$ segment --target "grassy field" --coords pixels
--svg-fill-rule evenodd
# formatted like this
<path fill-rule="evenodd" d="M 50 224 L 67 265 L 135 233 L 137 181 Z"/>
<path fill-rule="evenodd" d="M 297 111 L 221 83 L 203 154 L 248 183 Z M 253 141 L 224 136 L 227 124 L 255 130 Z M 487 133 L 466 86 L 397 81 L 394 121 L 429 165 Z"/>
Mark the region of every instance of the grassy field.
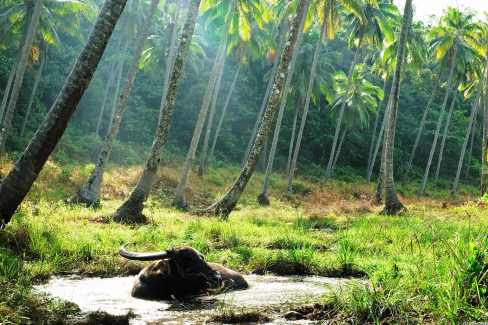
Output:
<path fill-rule="evenodd" d="M 254 177 L 243 199 L 228 221 L 199 217 L 170 208 L 172 192 L 178 178 L 177 164 L 163 169 L 161 178 L 145 210 L 151 223 L 138 227 L 122 225 L 111 222 L 109 217 L 127 195 L 137 179 L 139 167 L 112 167 L 105 177 L 102 207 L 97 210 L 64 204 L 88 175 L 93 166 L 76 165 L 62 166 L 49 162 L 38 181 L 12 222 L 0 234 L 0 324 L 41 323 L 60 321 L 68 314 L 76 313 L 76 307 L 33 295 L 30 291 L 32 284 L 45 281 L 49 276 L 76 273 L 88 276 L 105 276 L 135 274 L 143 265 L 123 260 L 116 254 L 121 244 L 129 243 L 136 250 L 156 250 L 174 246 L 191 245 L 206 255 L 207 260 L 221 263 L 245 273 L 310 274 L 343 277 L 363 277 L 369 280 L 370 285 L 356 285 L 323 299 L 313 312 L 341 322 L 358 323 L 461 323 L 467 321 L 488 321 L 488 214 L 486 205 L 474 197 L 475 188 L 463 188 L 462 197 L 450 200 L 447 191 L 431 190 L 432 195 L 426 199 L 415 198 L 415 184 L 400 185 L 399 191 L 408 208 L 405 214 L 395 217 L 378 215 L 381 208 L 370 204 L 374 185 L 358 181 L 354 182 L 333 181 L 323 184 L 299 178 L 296 186 L 297 196 L 292 198 L 282 194 L 286 186 L 283 176 L 277 175 L 272 178 L 271 207 L 264 208 L 257 205 L 255 199 L 260 190 L 261 176 Z M 220 169 L 216 168 L 203 178 L 193 175 L 187 197 L 194 206 L 203 206 L 221 193 L 238 172 L 237 168 Z M 6 173 L 10 163 L 3 161 L 0 171 Z"/>

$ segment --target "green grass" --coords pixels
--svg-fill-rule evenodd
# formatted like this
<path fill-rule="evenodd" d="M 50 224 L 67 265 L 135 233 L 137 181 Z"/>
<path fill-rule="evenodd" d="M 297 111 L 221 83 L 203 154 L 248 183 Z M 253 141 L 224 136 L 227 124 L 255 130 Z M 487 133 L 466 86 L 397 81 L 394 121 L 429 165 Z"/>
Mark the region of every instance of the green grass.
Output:
<path fill-rule="evenodd" d="M 332 306 L 335 315 L 351 319 L 358 323 L 399 322 L 444 322 L 488 321 L 487 301 L 488 269 L 488 212 L 480 205 L 469 203 L 441 208 L 445 198 L 420 200 L 407 193 L 409 185 L 404 185 L 408 212 L 398 218 L 377 215 L 379 208 L 368 205 L 372 185 L 361 183 L 332 182 L 323 186 L 299 179 L 300 187 L 310 189 L 310 194 L 290 201 L 280 193 L 287 185 L 280 175 L 273 176 L 272 207 L 263 208 L 256 205 L 255 198 L 260 190 L 260 177 L 254 177 L 241 203 L 228 221 L 194 216 L 169 208 L 170 190 L 161 195 L 164 183 L 155 192 L 145 210 L 151 224 L 136 227 L 111 223 L 107 217 L 117 208 L 137 177 L 138 168 L 110 170 L 103 193 L 105 199 L 99 211 L 63 203 L 87 175 L 92 167 L 74 166 L 61 168 L 51 162 L 7 229 L 0 233 L 0 324 L 22 323 L 32 315 L 44 321 L 50 317 L 76 311 L 72 306 L 34 296 L 30 290 L 33 283 L 44 281 L 51 275 L 74 273 L 105 276 L 133 274 L 144 264 L 125 261 L 116 254 L 121 244 L 130 243 L 132 248 L 143 251 L 162 249 L 173 246 L 190 245 L 204 253 L 209 261 L 217 262 L 245 273 L 310 274 L 329 276 L 366 276 L 369 280 L 367 285 L 358 284 L 327 298 L 327 306 Z M 223 170 L 213 170 L 203 179 L 192 176 L 192 188 L 188 193 L 193 202 L 204 202 L 218 196 L 238 171 L 237 167 Z M 163 170 L 163 180 L 169 184 L 178 178 L 177 168 L 170 167 Z"/>

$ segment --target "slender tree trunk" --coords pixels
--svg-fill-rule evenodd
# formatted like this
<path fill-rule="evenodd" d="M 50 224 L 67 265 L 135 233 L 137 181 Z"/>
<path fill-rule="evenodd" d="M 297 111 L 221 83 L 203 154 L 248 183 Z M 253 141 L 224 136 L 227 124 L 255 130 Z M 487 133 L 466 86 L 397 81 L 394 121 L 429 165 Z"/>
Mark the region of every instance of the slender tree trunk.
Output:
<path fill-rule="evenodd" d="M 343 101 L 341 105 L 336 123 L 335 133 L 332 145 L 326 170 L 326 178 L 330 178 L 332 175 L 332 167 L 338 142 L 341 129 L 343 116 L 346 108 L 346 101 Z M 358 47 L 355 51 L 353 60 L 350 67 L 348 75 L 348 86 L 347 93 L 351 92 L 350 91 L 354 69 L 359 59 L 360 47 Z"/>
<path fill-rule="evenodd" d="M 264 143 L 270 132 L 276 112 L 279 108 L 281 96 L 285 88 L 285 81 L 287 72 L 294 53 L 299 35 L 303 29 L 306 15 L 310 4 L 310 0 L 302 0 L 298 3 L 296 15 L 293 18 L 285 49 L 281 55 L 280 61 L 276 75 L 274 76 L 273 89 L 271 96 L 268 102 L 255 140 L 253 144 L 248 158 L 240 174 L 224 196 L 201 213 L 216 214 L 226 219 L 238 202 L 247 184 L 255 170 L 257 162 L 262 151 Z"/>
<path fill-rule="evenodd" d="M 228 93 L 224 106 L 221 113 L 220 117 L 214 136 L 209 156 L 212 160 L 213 159 L 217 142 L 218 138 L 220 134 L 224 119 L 224 118 L 226 114 L 235 89 L 236 84 L 241 71 L 241 67 L 240 64 L 236 72 Z"/>
<path fill-rule="evenodd" d="M 413 15 L 412 0 L 406 0 L 397 56 L 397 62 L 389 98 L 389 108 L 387 114 L 387 123 L 385 128 L 384 141 L 384 152 L 383 157 L 384 163 L 383 184 L 384 198 L 385 202 L 384 213 L 389 214 L 396 214 L 405 209 L 403 205 L 398 198 L 396 193 L 394 181 L 394 149 L 396 125 L 401 78 L 401 72 L 406 50 L 405 49 L 408 38 Z"/>
<path fill-rule="evenodd" d="M 180 16 L 181 6 L 178 2 L 177 5 L 174 20 L 171 31 L 171 37 L 169 43 L 169 49 L 168 56 L 166 61 L 166 65 L 163 84 L 162 99 L 166 98 L 169 87 L 170 80 L 171 76 L 175 63 L 177 51 L 177 47 L 178 33 L 179 24 L 177 23 Z"/>
<path fill-rule="evenodd" d="M 46 54 L 42 55 L 42 53 L 41 52 L 42 57 L 41 58 L 41 62 L 36 74 L 34 83 L 29 100 L 28 105 L 24 119 L 22 125 L 20 133 L 20 136 L 23 137 L 25 133 L 26 127 L 30 117 L 32 110 L 34 101 L 37 91 L 40 82 L 42 77 L 42 73 L 47 59 Z"/>
<path fill-rule="evenodd" d="M 218 69 L 218 75 L 217 79 L 212 96 L 212 101 L 208 115 L 208 120 L 200 159 L 200 163 L 198 171 L 199 176 L 203 176 L 206 171 L 208 162 L 209 155 L 208 155 L 210 139 L 214 122 L 215 113 L 221 87 L 222 79 L 224 71 L 225 65 L 225 51 L 220 60 Z"/>
<path fill-rule="evenodd" d="M 114 74 L 112 73 L 115 68 L 115 63 L 110 64 L 109 76 L 106 83 L 103 100 L 102 101 L 102 107 L 101 107 L 97 121 L 96 130 L 95 135 L 100 136 L 101 125 L 102 125 L 104 113 L 106 108 L 109 101 L 109 96 L 110 90 L 114 85 Z"/>
<path fill-rule="evenodd" d="M 425 110 L 424 111 L 419 127 L 414 144 L 414 145 L 410 154 L 409 160 L 407 166 L 407 175 L 411 170 L 413 166 L 413 162 L 415 157 L 416 151 L 420 142 L 425 126 L 428 116 L 432 107 L 433 102 L 436 97 L 436 93 L 434 90 L 434 93 L 430 97 Z"/>
<path fill-rule="evenodd" d="M 335 167 L 337 163 L 340 153 L 341 152 L 344 141 L 345 140 L 348 129 L 347 127 L 343 130 L 342 134 L 341 139 L 340 139 L 336 154 L 336 156 L 335 156 L 332 168 L 332 170 L 335 170 Z"/>
<path fill-rule="evenodd" d="M 214 62 L 212 70 L 210 74 L 210 79 L 208 83 L 206 92 L 204 96 L 202 106 L 198 115 L 191 141 L 181 173 L 179 182 L 175 192 L 175 197 L 173 201 L 174 206 L 181 209 L 187 209 L 188 206 L 184 196 L 184 192 L 186 188 L 189 176 L 195 157 L 197 149 L 208 113 L 210 105 L 210 101 L 214 92 L 221 68 L 221 64 L 225 59 L 227 41 L 227 37 L 225 35 L 222 40 Z"/>
<path fill-rule="evenodd" d="M 379 124 L 381 113 L 380 115 L 380 111 L 378 111 L 378 112 L 375 119 L 370 146 L 368 157 L 367 174 L 368 182 L 370 181 L 371 175 L 369 175 L 369 173 L 370 167 L 372 163 L 374 150 L 377 139 L 380 139 L 380 137 L 376 138 L 376 135 Z M 385 78 L 384 82 L 383 93 L 385 94 L 387 90 L 387 78 Z"/>
<path fill-rule="evenodd" d="M 15 77 L 17 68 L 17 63 L 15 62 L 12 67 L 9 76 L 6 87 L 4 91 L 4 92 L 0 108 L 0 125 L 2 124 L 5 110 L 7 104 L 10 97 L 11 90 L 13 81 Z"/>
<path fill-rule="evenodd" d="M 64 132 L 71 116 L 75 111 L 79 101 L 90 82 L 101 58 L 117 21 L 125 6 L 127 0 L 107 0 L 100 12 L 87 43 L 79 56 L 65 82 L 63 87 L 50 110 L 46 118 L 34 135 L 31 141 L 8 175 L 0 182 L 0 224 L 8 223 L 17 208 L 21 203 L 33 184 L 42 168 Z"/>
<path fill-rule="evenodd" d="M 434 137 L 429 156 L 427 165 L 425 171 L 422 184 L 420 190 L 421 194 L 425 193 L 425 190 L 429 175 L 430 169 L 435 151 L 436 151 L 437 142 L 439 137 L 440 131 L 444 117 L 447 103 L 451 91 L 452 85 L 452 81 L 454 73 L 455 67 L 455 62 L 457 55 L 456 51 L 451 59 L 449 77 L 448 75 L 447 89 L 444 98 L 440 114 L 437 123 L 436 131 Z"/>
<path fill-rule="evenodd" d="M 460 158 L 458 164 L 456 176 L 453 184 L 452 195 L 458 195 L 459 183 L 465 154 L 471 132 L 474 122 L 475 117 L 481 104 L 481 94 L 482 90 L 481 89 L 483 82 L 484 81 L 480 82 L 480 87 L 478 91 L 477 96 L 473 104 L 470 116 L 468 128 L 466 133 L 461 151 Z"/>
<path fill-rule="evenodd" d="M 133 223 L 144 222 L 146 219 L 142 213 L 144 203 L 146 200 L 156 179 L 161 157 L 161 152 L 164 146 L 167 142 L 178 85 L 184 72 L 185 63 L 187 58 L 197 19 L 201 0 L 192 0 L 188 7 L 188 12 L 175 60 L 173 66 L 167 92 L 165 97 L 161 99 L 160 113 L 154 141 L 143 172 L 139 179 L 137 184 L 127 199 L 118 209 L 114 215 L 114 220 L 118 222 Z"/>
<path fill-rule="evenodd" d="M 123 56 L 118 63 L 116 75 L 115 88 L 112 101 L 112 106 L 110 111 L 109 122 L 107 129 L 107 135 L 113 128 L 113 124 L 112 126 L 117 109 L 118 102 L 121 95 L 122 80 L 123 76 L 124 68 L 126 59 Z M 128 39 L 125 43 L 125 46 L 121 46 L 120 49 L 121 53 L 127 53 L 129 46 L 129 42 Z"/>
<path fill-rule="evenodd" d="M 248 159 L 251 150 L 259 129 L 260 123 L 271 94 L 272 88 L 274 83 L 274 79 L 278 70 L 278 66 L 281 58 L 281 54 L 284 50 L 284 44 L 280 44 L 279 55 L 277 55 L 274 61 L 269 81 L 268 82 L 265 94 L 262 101 L 251 135 L 241 164 L 243 167 Z M 285 39 L 281 42 L 284 43 Z"/>
<path fill-rule="evenodd" d="M 269 183 L 274 163 L 280 132 L 285 109 L 292 79 L 293 79 L 294 69 L 298 54 L 298 50 L 297 50 L 292 53 L 291 61 L 289 65 L 285 82 L 283 90 L 281 94 L 281 98 L 280 105 L 276 122 L 270 151 L 268 156 L 266 169 L 263 183 L 263 187 L 262 192 L 258 195 L 257 200 L 260 205 L 268 205 L 270 204 L 268 196 Z M 300 45 L 303 37 L 303 28 L 300 28 L 298 32 L 296 44 L 296 48 L 298 49 Z"/>
<path fill-rule="evenodd" d="M 372 177 L 373 172 L 376 162 L 380 147 L 383 142 L 383 138 L 387 117 L 387 109 L 385 109 L 385 110 L 380 129 L 373 153 L 369 166 L 367 174 L 367 182 L 370 182 Z M 380 169 L 380 179 L 382 174 Z"/>
<path fill-rule="evenodd" d="M 485 67 L 485 86 L 483 89 L 484 97 L 483 95 L 484 103 L 483 122 L 484 126 L 483 127 L 483 134 L 482 157 L 481 186 L 481 196 L 485 196 L 488 191 L 488 93 L 486 89 L 488 82 L 488 58 Z"/>
<path fill-rule="evenodd" d="M 144 48 L 144 44 L 148 36 L 154 15 L 156 11 L 159 0 L 152 0 L 143 24 L 140 26 L 132 59 L 124 86 L 116 102 L 110 129 L 108 131 L 98 156 L 96 166 L 88 180 L 81 188 L 72 200 L 73 203 L 80 203 L 89 206 L 99 206 L 100 202 L 100 191 L 103 180 L 105 168 L 110 158 L 114 141 L 116 140 L 123 116 L 127 107 L 128 100 L 137 74 L 140 58 Z"/>
<path fill-rule="evenodd" d="M 38 28 L 40 17 L 42 10 L 42 0 L 35 0 L 33 12 L 29 25 L 17 67 L 14 80 L 12 85 L 10 97 L 4 115 L 0 130 L 0 153 L 4 152 L 7 138 L 10 133 L 10 131 L 15 110 L 22 85 L 29 56 Z"/>
<path fill-rule="evenodd" d="M 300 95 L 297 104 L 295 108 L 295 112 L 292 124 L 292 132 L 290 137 L 289 146 L 289 147 L 286 170 L 287 174 L 289 174 L 293 153 L 293 149 L 295 145 L 296 136 L 296 132 L 298 120 L 299 111 L 303 108 L 304 104 L 303 105 L 304 101 L 303 96 Z"/>
<path fill-rule="evenodd" d="M 469 146 L 468 159 L 466 169 L 465 178 L 468 179 L 471 177 L 471 172 L 470 174 L 471 169 L 472 159 L 473 149 L 476 136 L 477 120 L 477 116 L 476 114 L 472 130 L 470 137 L 470 142 Z M 480 106 L 481 107 L 482 107 L 481 103 Z"/>
<path fill-rule="evenodd" d="M 435 176 L 435 180 L 439 179 L 440 170 L 443 158 L 443 155 L 450 124 L 457 97 L 457 93 L 455 93 L 453 98 L 452 99 L 450 108 L 448 113 L 446 122 L 444 130 L 438 157 L 437 166 Z"/>
<path fill-rule="evenodd" d="M 380 118 L 382 113 L 378 111 L 375 118 L 370 146 L 368 155 L 367 170 L 367 175 L 368 177 L 370 166 L 371 166 L 374 150 L 377 139 L 376 135 L 379 125 Z"/>
<path fill-rule="evenodd" d="M 307 118 L 309 110 L 311 97 L 316 77 L 317 68 L 325 32 L 325 25 L 315 46 L 313 59 L 310 72 L 310 76 L 304 105 L 299 128 L 295 145 L 293 155 L 289 169 L 288 176 L 288 183 L 287 190 L 290 195 L 293 191 L 293 180 L 295 173 L 302 140 Z"/>

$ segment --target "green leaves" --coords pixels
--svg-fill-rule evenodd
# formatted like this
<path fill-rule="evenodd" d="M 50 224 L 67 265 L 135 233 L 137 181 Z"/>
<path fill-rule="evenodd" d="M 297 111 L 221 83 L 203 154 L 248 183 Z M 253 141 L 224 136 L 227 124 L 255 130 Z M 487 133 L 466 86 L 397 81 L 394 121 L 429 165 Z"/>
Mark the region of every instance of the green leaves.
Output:
<path fill-rule="evenodd" d="M 366 70 L 366 65 L 360 64 L 354 68 L 350 84 L 347 76 L 343 71 L 336 72 L 334 75 L 334 79 L 335 101 L 333 107 L 334 108 L 340 107 L 345 100 L 347 107 L 345 114 L 345 121 L 350 127 L 359 122 L 359 125 L 363 127 L 369 123 L 369 117 L 371 113 L 375 113 L 379 103 L 384 99 L 384 93 L 382 89 L 371 82 L 367 79 Z"/>

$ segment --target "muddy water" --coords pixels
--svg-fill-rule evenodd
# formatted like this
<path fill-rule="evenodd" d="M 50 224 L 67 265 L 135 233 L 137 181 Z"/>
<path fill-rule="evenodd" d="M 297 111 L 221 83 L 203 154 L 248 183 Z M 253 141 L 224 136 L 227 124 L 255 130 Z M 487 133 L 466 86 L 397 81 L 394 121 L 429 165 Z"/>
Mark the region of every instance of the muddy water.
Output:
<path fill-rule="evenodd" d="M 135 318 L 131 319 L 131 324 L 199 324 L 208 319 L 210 314 L 229 308 L 240 311 L 251 310 L 260 310 L 264 313 L 270 313 L 273 307 L 299 304 L 321 296 L 333 289 L 345 284 L 349 280 L 319 277 L 288 277 L 265 275 L 266 276 L 250 275 L 245 277 L 250 285 L 250 289 L 231 292 L 210 297 L 204 297 L 192 303 L 186 303 L 162 301 L 158 302 L 135 299 L 130 296 L 130 291 L 135 277 L 101 278 L 87 278 L 73 277 L 53 278 L 46 284 L 34 288 L 39 292 L 77 304 L 83 312 L 91 312 L 101 310 L 113 315 L 126 315 L 129 311 L 135 314 Z M 276 319 L 278 315 L 266 315 Z M 281 319 L 280 324 L 285 322 Z"/>

